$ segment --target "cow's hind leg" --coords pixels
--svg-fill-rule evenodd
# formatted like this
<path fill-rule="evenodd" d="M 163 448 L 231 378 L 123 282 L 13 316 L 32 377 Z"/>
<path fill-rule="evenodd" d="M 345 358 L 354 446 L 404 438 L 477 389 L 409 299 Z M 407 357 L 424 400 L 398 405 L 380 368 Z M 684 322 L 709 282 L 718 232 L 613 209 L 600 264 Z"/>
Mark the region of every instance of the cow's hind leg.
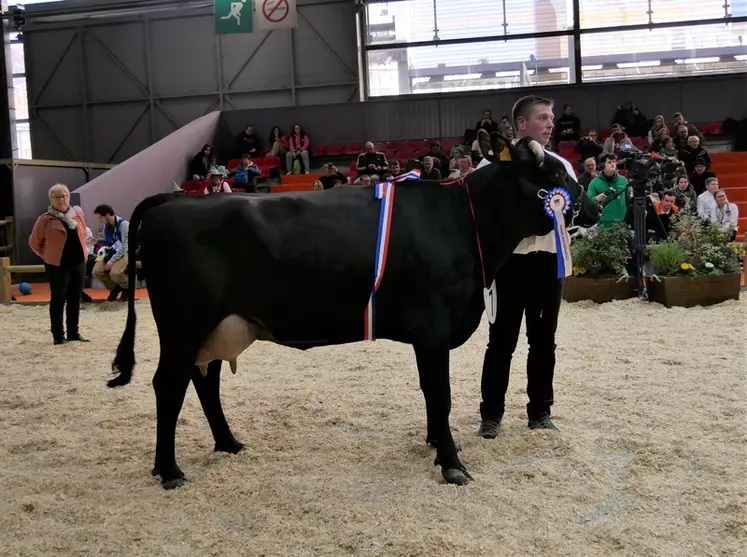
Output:
<path fill-rule="evenodd" d="M 164 488 L 171 489 L 183 486 L 186 478 L 176 462 L 175 455 L 175 433 L 178 417 L 182 407 L 190 379 L 190 371 L 188 366 L 182 366 L 166 365 L 162 357 L 153 380 L 153 385 L 156 397 L 157 413 L 157 435 L 155 465 L 152 471 L 153 476 L 160 476 Z"/>
<path fill-rule="evenodd" d="M 215 442 L 214 450 L 234 454 L 243 450 L 244 445 L 235 439 L 225 418 L 220 398 L 220 377 L 222 361 L 215 360 L 208 365 L 207 375 L 203 376 L 198 367 L 194 365 L 191 377 L 212 432 Z"/>
<path fill-rule="evenodd" d="M 449 415 L 451 407 L 451 400 L 449 370 L 449 353 L 448 344 L 444 343 L 440 344 L 426 343 L 414 345 L 421 387 L 425 396 L 428 421 L 428 438 L 436 447 L 437 455 L 434 464 L 441 466 L 443 476 L 448 483 L 463 485 L 472 479 L 464 466 L 458 458 L 458 448 L 453 439 L 449 423 Z"/>

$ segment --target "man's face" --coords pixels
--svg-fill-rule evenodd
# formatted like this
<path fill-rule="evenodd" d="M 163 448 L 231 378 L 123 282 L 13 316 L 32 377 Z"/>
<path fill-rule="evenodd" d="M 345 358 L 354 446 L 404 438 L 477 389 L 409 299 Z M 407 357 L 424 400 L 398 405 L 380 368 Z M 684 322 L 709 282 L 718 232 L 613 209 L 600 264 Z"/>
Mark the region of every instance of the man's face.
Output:
<path fill-rule="evenodd" d="M 661 202 L 661 207 L 663 211 L 668 212 L 672 207 L 674 203 L 676 198 L 673 196 L 668 195 L 664 195 Z"/>
<path fill-rule="evenodd" d="M 325 166 L 327 175 L 331 175 L 334 174 L 336 170 L 334 166 L 331 164 L 326 164 Z"/>
<path fill-rule="evenodd" d="M 702 175 L 705 171 L 706 167 L 704 165 L 700 164 L 694 167 L 695 172 L 699 175 Z"/>
<path fill-rule="evenodd" d="M 616 161 L 613 159 L 607 159 L 604 164 L 604 174 L 609 177 L 611 177 L 616 171 L 617 166 L 616 165 Z"/>
<path fill-rule="evenodd" d="M 546 105 L 536 105 L 531 108 L 531 113 L 528 118 L 520 117 L 517 119 L 518 131 L 521 136 L 529 137 L 539 142 L 542 146 L 546 146 L 549 142 L 551 138 L 554 125 L 554 115 L 551 107 Z"/>
<path fill-rule="evenodd" d="M 361 181 L 363 186 L 370 186 L 371 184 L 371 180 L 370 176 L 366 175 L 364 175 Z"/>
<path fill-rule="evenodd" d="M 570 106 L 566 106 L 564 110 L 564 114 L 569 116 L 573 114 L 573 108 Z"/>
<path fill-rule="evenodd" d="M 691 136 L 688 140 L 688 145 L 691 149 L 695 149 L 699 147 L 699 138 L 696 136 Z"/>
<path fill-rule="evenodd" d="M 688 130 L 687 126 L 679 126 L 678 129 L 678 133 L 680 137 L 686 137 L 688 132 Z"/>
<path fill-rule="evenodd" d="M 390 167 L 390 172 L 395 176 L 400 173 L 400 163 L 396 160 Z"/>
<path fill-rule="evenodd" d="M 714 179 L 711 183 L 707 185 L 707 191 L 714 193 L 719 190 L 719 184 L 717 179 Z"/>
<path fill-rule="evenodd" d="M 471 167 L 471 160 L 466 156 L 462 156 L 462 157 L 458 159 L 458 162 L 459 168 L 462 173 L 466 173 Z"/>
<path fill-rule="evenodd" d="M 488 110 L 484 111 L 483 112 L 482 116 L 483 120 L 491 120 L 492 116 L 492 115 L 491 111 L 486 111 Z"/>
<path fill-rule="evenodd" d="M 248 126 L 245 130 L 246 135 L 252 135 L 253 133 L 253 128 L 250 126 Z"/>
<path fill-rule="evenodd" d="M 680 114 L 676 114 L 674 120 L 674 125 L 680 126 L 679 125 L 683 124 L 684 120 L 684 117 Z"/>
<path fill-rule="evenodd" d="M 584 164 L 584 170 L 590 174 L 594 174 L 596 171 L 596 164 L 594 160 L 592 159 L 587 159 Z"/>
<path fill-rule="evenodd" d="M 433 166 L 433 161 L 432 157 L 425 157 L 423 161 L 424 169 L 429 172 L 432 170 Z"/>
<path fill-rule="evenodd" d="M 365 147 L 366 153 L 370 154 L 374 153 L 374 147 L 373 143 L 369 142 L 365 144 Z"/>
<path fill-rule="evenodd" d="M 594 130 L 590 130 L 588 134 L 588 137 L 593 140 L 596 140 L 597 136 L 597 132 Z"/>

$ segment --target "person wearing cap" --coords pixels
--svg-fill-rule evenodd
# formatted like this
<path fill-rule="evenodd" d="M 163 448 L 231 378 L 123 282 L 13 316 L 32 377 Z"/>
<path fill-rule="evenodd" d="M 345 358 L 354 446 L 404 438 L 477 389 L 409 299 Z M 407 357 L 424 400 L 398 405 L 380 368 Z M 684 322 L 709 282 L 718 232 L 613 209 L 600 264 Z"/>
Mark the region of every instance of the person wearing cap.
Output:
<path fill-rule="evenodd" d="M 204 195 L 207 195 L 211 193 L 232 193 L 230 186 L 222 179 L 223 175 L 216 167 L 212 167 L 208 174 L 209 183 L 204 190 Z"/>
<path fill-rule="evenodd" d="M 702 134 L 695 126 L 691 124 L 686 121 L 684 115 L 680 112 L 675 112 L 673 115 L 673 124 L 676 130 L 681 126 L 687 126 L 687 138 L 694 135 L 698 137 L 701 145 L 704 143 L 704 138 Z"/>
<path fill-rule="evenodd" d="M 699 157 L 695 159 L 694 170 L 689 176 L 689 180 L 695 190 L 696 195 L 702 194 L 706 189 L 705 183 L 707 179 L 716 177 L 715 173 L 707 169 L 706 159 Z"/>

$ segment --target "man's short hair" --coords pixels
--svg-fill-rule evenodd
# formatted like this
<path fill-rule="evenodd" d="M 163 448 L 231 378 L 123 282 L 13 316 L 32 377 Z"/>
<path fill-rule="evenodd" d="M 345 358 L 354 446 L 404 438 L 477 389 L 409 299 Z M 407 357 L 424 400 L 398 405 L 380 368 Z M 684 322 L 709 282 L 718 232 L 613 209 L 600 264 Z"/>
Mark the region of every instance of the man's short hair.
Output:
<path fill-rule="evenodd" d="M 715 177 L 711 177 L 707 179 L 706 179 L 705 183 L 706 187 L 713 183 L 713 182 L 717 182 L 719 180 Z"/>
<path fill-rule="evenodd" d="M 113 216 L 116 214 L 112 207 L 107 204 L 99 204 L 94 210 L 94 214 L 104 216 L 112 215 Z"/>
<path fill-rule="evenodd" d="M 666 189 L 662 194 L 662 199 L 666 196 L 675 197 L 676 199 L 676 195 L 674 191 L 670 189 Z"/>
<path fill-rule="evenodd" d="M 535 106 L 547 106 L 552 109 L 554 106 L 554 101 L 546 98 L 534 95 L 529 95 L 524 97 L 523 97 L 516 102 L 512 110 L 513 125 L 518 128 L 518 118 L 522 117 L 528 120 Z"/>
<path fill-rule="evenodd" d="M 240 158 L 243 159 L 250 159 L 251 161 L 251 155 L 246 153 L 243 153 Z"/>
<path fill-rule="evenodd" d="M 604 164 L 609 160 L 614 161 L 612 162 L 617 162 L 617 158 L 615 154 L 611 153 L 603 153 L 599 158 L 600 164 Z"/>

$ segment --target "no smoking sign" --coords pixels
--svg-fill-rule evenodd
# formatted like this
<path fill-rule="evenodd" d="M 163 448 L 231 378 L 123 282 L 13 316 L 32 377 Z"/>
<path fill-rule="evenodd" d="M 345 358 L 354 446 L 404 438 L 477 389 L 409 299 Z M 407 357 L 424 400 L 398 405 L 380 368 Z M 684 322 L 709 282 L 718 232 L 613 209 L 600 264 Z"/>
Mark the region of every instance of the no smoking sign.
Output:
<path fill-rule="evenodd" d="M 262 16 L 270 23 L 275 24 L 282 23 L 288 16 L 290 12 L 289 0 L 263 0 L 262 5 Z"/>

